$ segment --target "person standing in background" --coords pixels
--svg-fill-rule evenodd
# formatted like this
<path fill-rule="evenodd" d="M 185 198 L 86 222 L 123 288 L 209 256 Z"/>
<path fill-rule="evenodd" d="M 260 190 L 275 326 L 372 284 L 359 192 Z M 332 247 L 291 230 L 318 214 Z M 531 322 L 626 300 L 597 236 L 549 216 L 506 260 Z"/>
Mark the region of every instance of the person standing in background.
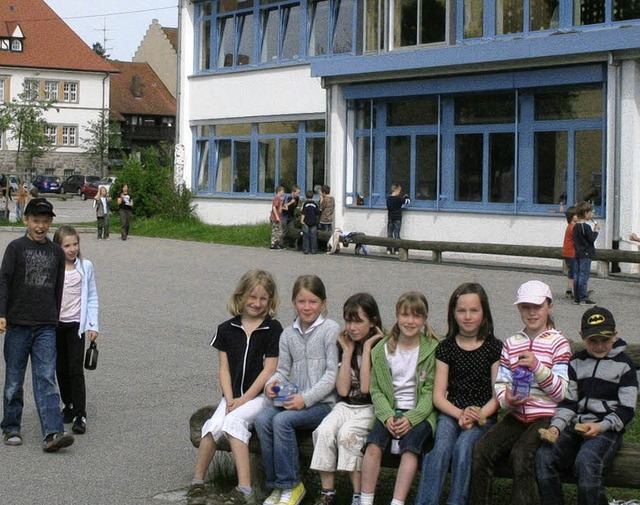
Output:
<path fill-rule="evenodd" d="M 387 237 L 392 238 L 400 238 L 400 234 L 402 222 L 402 209 L 405 205 L 409 205 L 411 201 L 407 195 L 401 195 L 402 190 L 402 186 L 396 182 L 391 185 L 391 194 L 388 196 L 386 201 L 388 212 Z M 387 254 L 398 254 L 398 248 L 388 247 L 387 250 Z"/>
<path fill-rule="evenodd" d="M 128 184 L 124 184 L 120 195 L 117 200 L 119 208 L 119 213 L 121 225 L 121 236 L 122 240 L 127 240 L 129 232 L 132 216 L 133 200 L 129 192 Z"/>

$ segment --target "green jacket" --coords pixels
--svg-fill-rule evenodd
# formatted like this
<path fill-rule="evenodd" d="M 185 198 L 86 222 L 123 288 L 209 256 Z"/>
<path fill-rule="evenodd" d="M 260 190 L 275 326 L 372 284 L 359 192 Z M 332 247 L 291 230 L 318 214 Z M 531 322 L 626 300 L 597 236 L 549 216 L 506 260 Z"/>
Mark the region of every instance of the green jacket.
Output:
<path fill-rule="evenodd" d="M 437 415 L 433 403 L 433 390 L 434 384 L 437 340 L 428 338 L 421 332 L 418 359 L 416 370 L 416 398 L 415 407 L 404 414 L 409 420 L 413 427 L 426 419 L 430 423 L 433 433 L 435 433 Z M 376 416 L 383 424 L 395 414 L 395 400 L 391 372 L 387 363 L 384 347 L 389 337 L 385 337 L 382 341 L 377 344 L 372 351 L 372 373 L 370 389 Z"/>

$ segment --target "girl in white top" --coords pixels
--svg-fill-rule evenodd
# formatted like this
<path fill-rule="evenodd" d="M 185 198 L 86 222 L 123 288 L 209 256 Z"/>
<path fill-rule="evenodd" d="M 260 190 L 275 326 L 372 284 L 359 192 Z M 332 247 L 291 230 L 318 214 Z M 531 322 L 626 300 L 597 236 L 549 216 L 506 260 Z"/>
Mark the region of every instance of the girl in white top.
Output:
<path fill-rule="evenodd" d="M 80 251 L 80 239 L 76 230 L 70 226 L 62 226 L 55 232 L 53 241 L 61 246 L 65 254 L 65 277 L 61 309 L 57 331 L 57 376 L 61 397 L 64 404 L 63 419 L 65 423 L 73 422 L 72 431 L 77 434 L 84 434 L 86 430 L 86 392 L 83 365 L 85 346 L 85 337 L 93 342 L 99 335 L 98 312 L 98 296 L 93 266 L 89 260 L 82 258 Z"/>

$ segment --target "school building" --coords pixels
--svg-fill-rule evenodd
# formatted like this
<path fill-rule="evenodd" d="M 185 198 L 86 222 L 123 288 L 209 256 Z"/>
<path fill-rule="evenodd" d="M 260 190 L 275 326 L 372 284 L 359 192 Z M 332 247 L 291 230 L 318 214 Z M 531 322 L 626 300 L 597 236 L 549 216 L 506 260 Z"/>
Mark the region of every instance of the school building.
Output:
<path fill-rule="evenodd" d="M 336 200 L 336 226 L 377 236 L 386 234 L 386 198 L 392 182 L 400 183 L 413 202 L 404 212 L 402 236 L 409 239 L 561 246 L 567 205 L 585 199 L 591 200 L 603 228 L 596 246 L 634 248 L 625 240 L 631 231 L 640 231 L 640 2 L 631 0 L 181 0 L 180 5 L 179 133 L 175 176 L 195 193 L 198 215 L 206 222 L 221 224 L 257 223 L 267 221 L 274 188 L 281 183 L 288 192 L 295 183 L 304 190 L 328 183 Z"/>

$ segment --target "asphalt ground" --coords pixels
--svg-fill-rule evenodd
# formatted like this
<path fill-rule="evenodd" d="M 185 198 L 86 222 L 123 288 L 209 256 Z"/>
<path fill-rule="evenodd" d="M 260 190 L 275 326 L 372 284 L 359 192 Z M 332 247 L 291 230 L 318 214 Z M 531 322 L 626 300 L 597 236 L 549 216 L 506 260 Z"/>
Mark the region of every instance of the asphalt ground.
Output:
<path fill-rule="evenodd" d="M 294 317 L 290 299 L 295 277 L 312 272 L 323 279 L 327 287 L 329 316 L 341 322 L 341 305 L 347 297 L 358 291 L 370 291 L 379 302 L 385 328 L 394 323 L 394 304 L 400 294 L 408 290 L 423 290 L 430 303 L 430 322 L 439 335 L 446 332 L 446 306 L 451 292 L 463 281 L 481 282 L 489 294 L 497 335 L 503 339 L 523 327 L 516 309 L 512 304 L 518 285 L 533 278 L 547 282 L 558 295 L 554 310 L 556 325 L 570 338 L 576 338 L 583 309 L 563 298 L 566 280 L 559 270 L 536 269 L 530 270 L 472 264 L 434 264 L 424 261 L 399 262 L 395 257 L 355 257 L 352 249 L 337 255 L 306 255 L 296 252 L 136 237 L 121 242 L 116 228 L 108 241 L 98 241 L 93 233 L 81 234 L 82 253 L 94 262 L 100 299 L 100 355 L 96 371 L 86 371 L 88 406 L 88 429 L 71 447 L 52 454 L 42 452 L 40 427 L 33 400 L 30 378 L 27 374 L 22 432 L 25 443 L 19 447 L 0 446 L 0 502 L 19 504 L 158 504 L 183 501 L 184 489 L 191 479 L 196 452 L 189 442 L 188 418 L 198 407 L 219 401 L 216 351 L 208 345 L 217 324 L 229 317 L 225 302 L 242 273 L 251 268 L 265 268 L 274 274 L 279 284 L 281 305 L 278 319 L 286 326 Z M 631 342 L 640 343 L 637 316 L 640 296 L 637 277 L 592 278 L 593 299 L 614 312 L 621 335 Z M 68 201 L 51 200 L 58 215 L 53 224 L 94 220 L 91 205 L 76 198 Z M 23 232 L 6 230 L 0 234 L 0 250 Z M 4 360 L 0 360 L 0 376 L 4 375 Z"/>

